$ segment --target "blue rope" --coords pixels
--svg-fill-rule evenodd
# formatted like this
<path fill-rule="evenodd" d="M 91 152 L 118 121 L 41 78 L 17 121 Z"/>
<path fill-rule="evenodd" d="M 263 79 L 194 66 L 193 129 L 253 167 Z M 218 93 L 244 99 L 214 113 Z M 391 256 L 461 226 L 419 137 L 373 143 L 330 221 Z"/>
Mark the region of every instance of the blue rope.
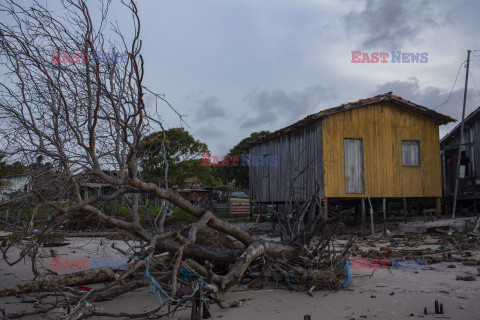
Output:
<path fill-rule="evenodd" d="M 152 222 L 151 218 L 149 214 L 148 208 L 145 204 L 144 207 L 149 223 L 152 230 L 157 230 L 157 229 Z"/>
<path fill-rule="evenodd" d="M 295 274 L 288 271 L 282 271 L 278 280 L 283 281 L 287 281 L 288 278 L 288 282 L 292 284 L 298 284 L 301 282 L 296 278 Z M 277 275 L 277 274 L 274 270 L 275 276 Z M 277 263 L 276 266 L 280 268 Z"/>
<path fill-rule="evenodd" d="M 204 277 L 200 275 L 195 271 L 189 268 L 183 264 L 181 264 L 180 269 L 179 277 L 188 282 L 190 282 L 193 280 L 197 280 L 203 285 L 207 284 L 206 283 L 204 280 Z"/>
<path fill-rule="evenodd" d="M 145 277 L 149 286 L 149 290 L 156 298 L 160 307 L 163 307 L 164 303 L 168 301 L 180 302 L 181 301 L 193 297 L 195 293 L 200 289 L 200 283 L 205 284 L 202 278 L 194 271 L 190 269 L 182 264 L 181 267 L 180 277 L 185 280 L 184 276 L 185 274 L 194 275 L 198 275 L 198 280 L 194 280 L 192 284 L 192 288 L 193 290 L 192 294 L 185 296 L 181 299 L 175 299 L 170 296 L 161 286 L 149 273 L 149 260 L 147 256 L 146 261 L 146 266 Z M 162 299 L 162 294 L 167 298 L 165 302 Z"/>
<path fill-rule="evenodd" d="M 344 288 L 346 287 L 352 282 L 353 278 L 351 274 L 351 268 L 350 270 L 351 262 L 351 261 L 347 259 L 342 259 L 342 261 L 338 262 L 337 265 L 344 273 L 345 275 L 345 279 L 343 283 L 341 284 Z"/>

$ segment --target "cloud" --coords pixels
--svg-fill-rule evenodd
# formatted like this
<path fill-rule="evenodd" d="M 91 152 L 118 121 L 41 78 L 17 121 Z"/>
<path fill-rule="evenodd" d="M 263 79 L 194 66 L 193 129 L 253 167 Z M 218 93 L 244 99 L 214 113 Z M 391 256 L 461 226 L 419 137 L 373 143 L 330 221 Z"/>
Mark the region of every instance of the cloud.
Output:
<path fill-rule="evenodd" d="M 416 39 L 427 28 L 440 25 L 444 19 L 437 12 L 436 7 L 436 3 L 430 0 L 414 1 L 369 0 L 366 0 L 364 11 L 353 10 L 344 17 L 345 27 L 348 34 L 356 37 L 361 36 L 365 38 L 362 44 L 363 48 L 397 50 L 401 49 L 405 42 Z"/>
<path fill-rule="evenodd" d="M 215 96 L 211 95 L 205 98 L 199 98 L 195 100 L 198 104 L 197 108 L 195 112 L 196 118 L 199 120 L 203 120 L 215 118 L 221 118 L 227 116 L 227 109 L 221 106 L 219 99 Z"/>
<path fill-rule="evenodd" d="M 281 89 L 269 89 L 260 91 L 254 90 L 245 97 L 244 99 L 253 112 L 253 115 L 249 117 L 240 124 L 240 128 L 249 129 L 255 128 L 258 129 L 267 129 L 281 120 L 283 124 L 297 121 L 303 115 L 316 111 L 320 104 L 336 97 L 332 90 L 319 86 L 309 87 L 301 91 L 295 91 L 288 93 Z"/>
<path fill-rule="evenodd" d="M 219 139 L 224 137 L 224 131 L 218 128 L 213 126 L 212 124 L 208 124 L 207 126 L 204 126 L 196 130 L 196 135 L 200 136 L 202 138 L 215 138 Z"/>
<path fill-rule="evenodd" d="M 419 81 L 416 77 L 411 77 L 405 81 L 397 80 L 383 83 L 377 86 L 376 91 L 371 94 L 374 95 L 391 91 L 395 94 L 418 104 L 450 116 L 458 120 L 456 123 L 440 127 L 441 137 L 445 134 L 461 120 L 463 105 L 463 96 L 464 90 L 460 76 L 453 92 L 451 88 L 443 88 L 432 86 L 421 88 Z M 480 96 L 470 91 L 467 101 L 466 108 L 466 116 L 480 105 Z"/>

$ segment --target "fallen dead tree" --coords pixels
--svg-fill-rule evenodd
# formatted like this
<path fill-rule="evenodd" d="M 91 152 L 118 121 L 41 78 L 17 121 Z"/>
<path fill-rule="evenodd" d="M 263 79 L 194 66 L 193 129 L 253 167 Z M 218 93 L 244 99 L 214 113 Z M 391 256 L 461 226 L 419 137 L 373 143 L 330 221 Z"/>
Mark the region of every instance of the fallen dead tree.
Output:
<path fill-rule="evenodd" d="M 58 288 L 75 286 L 85 284 L 89 284 L 112 281 L 115 280 L 115 273 L 110 269 L 92 269 L 90 270 L 83 270 L 72 274 L 56 275 L 46 275 L 39 280 L 7 289 L 0 290 L 0 297 L 36 292 L 56 291 Z"/>
<path fill-rule="evenodd" d="M 178 192 L 176 187 L 169 188 L 166 175 L 162 186 L 142 180 L 137 154 L 143 138 L 151 131 L 163 127 L 159 113 L 158 104 L 147 107 L 145 97 L 147 93 L 157 101 L 164 101 L 170 110 L 183 117 L 165 101 L 164 97 L 143 86 L 144 62 L 141 54 L 140 27 L 141 21 L 134 0 L 124 6 L 132 18 L 133 35 L 129 44 L 114 23 L 106 35 L 108 2 L 102 7 L 101 22 L 92 20 L 86 1 L 81 0 L 65 0 L 64 15 L 53 16 L 52 12 L 36 2 L 33 9 L 24 7 L 15 1 L 8 1 L 0 6 L 1 13 L 12 17 L 12 24 L 0 22 L 2 37 L 0 48 L 6 59 L 4 76 L 12 80 L 13 85 L 0 83 L 0 117 L 6 124 L 0 128 L 0 142 L 5 153 L 31 163 L 32 195 L 15 202 L 15 210 L 24 210 L 9 227 L 15 232 L 4 241 L 3 258 L 10 266 L 29 259 L 34 276 L 45 274 L 37 262 L 42 243 L 48 242 L 52 235 L 61 233 L 62 226 L 79 214 L 90 216 L 129 244 L 129 248 L 121 251 L 130 260 L 128 269 L 104 287 L 79 295 L 67 289 L 74 282 L 60 281 L 55 284 L 65 299 L 41 300 L 43 304 L 67 310 L 64 319 L 95 317 L 100 314 L 89 305 L 93 302 L 113 298 L 147 285 L 157 299 L 159 307 L 151 312 L 166 315 L 196 300 L 215 302 L 223 307 L 236 306 L 238 302 L 226 303 L 222 295 L 244 279 L 261 280 L 268 279 L 289 285 L 294 283 L 310 293 L 314 288 L 337 288 L 345 276 L 347 250 L 337 254 L 332 247 L 329 223 L 336 218 L 332 213 L 327 216 L 318 194 L 303 202 L 291 201 L 279 219 L 283 241 L 273 241 L 253 236 L 246 231 L 186 201 Z M 164 223 L 172 204 L 196 218 L 196 222 L 168 231 Z M 142 197 L 147 196 L 161 199 L 162 207 L 147 225 L 141 218 Z M 104 212 L 101 204 L 119 200 L 127 204 L 131 215 L 126 219 Z M 204 229 L 234 240 L 235 246 L 219 247 L 199 238 Z M 85 191 L 85 177 L 93 177 L 109 188 L 93 196 Z M 98 59 L 97 52 L 111 52 L 110 58 L 102 61 Z M 35 284 L 30 289 L 37 291 L 52 288 L 48 285 Z M 12 259 L 9 254 L 12 248 L 19 248 L 21 252 Z M 126 60 L 117 60 L 119 53 L 126 53 Z M 109 316 L 136 316 L 145 314 L 117 315 L 105 313 Z"/>

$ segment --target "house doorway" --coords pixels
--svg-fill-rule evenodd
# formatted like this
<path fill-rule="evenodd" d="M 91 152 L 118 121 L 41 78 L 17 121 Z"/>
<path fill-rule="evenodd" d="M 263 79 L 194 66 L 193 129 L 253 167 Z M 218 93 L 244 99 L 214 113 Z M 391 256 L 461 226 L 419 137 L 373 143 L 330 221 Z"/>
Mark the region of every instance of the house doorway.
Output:
<path fill-rule="evenodd" d="M 345 168 L 345 193 L 364 193 L 364 185 L 362 176 L 363 168 L 363 146 L 362 139 L 344 139 Z"/>

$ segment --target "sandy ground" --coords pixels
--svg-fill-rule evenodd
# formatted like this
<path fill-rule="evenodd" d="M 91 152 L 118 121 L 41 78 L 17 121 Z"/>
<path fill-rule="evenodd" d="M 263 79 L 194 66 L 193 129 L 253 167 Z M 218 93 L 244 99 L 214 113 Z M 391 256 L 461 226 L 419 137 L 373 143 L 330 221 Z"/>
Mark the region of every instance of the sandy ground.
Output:
<path fill-rule="evenodd" d="M 456 275 L 477 274 L 477 266 L 466 266 L 458 262 L 441 262 L 429 266 L 428 270 L 414 269 L 361 269 L 351 270 L 355 280 L 346 289 L 331 291 L 323 290 L 314 292 L 311 298 L 304 292 L 291 292 L 287 290 L 275 288 L 271 285 L 259 290 L 227 293 L 227 300 L 248 299 L 240 308 L 224 310 L 215 305 L 210 306 L 215 318 L 234 320 L 247 319 L 304 319 L 304 315 L 311 315 L 311 319 L 414 319 L 418 318 L 431 319 L 480 319 L 480 293 L 479 280 L 470 282 L 456 280 Z M 113 241 L 100 238 L 70 238 L 68 247 L 53 248 L 61 258 L 123 258 L 110 247 Z M 145 289 L 139 289 L 114 300 L 94 304 L 97 309 L 112 312 L 142 312 L 156 308 L 157 300 Z M 28 282 L 33 279 L 28 261 L 24 261 L 10 268 L 2 258 L 0 262 L 0 287 L 7 287 Z M 12 297 L 0 298 L 0 307 L 5 308 L 8 313 L 32 308 L 32 304 L 19 303 L 19 299 Z M 47 268 L 51 267 L 50 248 L 44 248 L 42 254 L 43 265 Z M 445 315 L 433 315 L 435 299 L 444 304 Z M 58 319 L 59 315 L 38 315 L 25 319 Z M 184 311 L 177 315 L 187 314 L 191 311 Z M 427 307 L 428 314 L 424 315 L 424 307 Z M 477 250 L 473 258 L 479 259 Z M 60 270 L 62 274 L 72 270 Z M 102 287 L 101 283 L 91 287 Z M 382 244 L 376 244 L 376 250 Z M 369 247 L 366 242 L 363 248 Z M 454 264 L 455 268 L 448 267 Z"/>

